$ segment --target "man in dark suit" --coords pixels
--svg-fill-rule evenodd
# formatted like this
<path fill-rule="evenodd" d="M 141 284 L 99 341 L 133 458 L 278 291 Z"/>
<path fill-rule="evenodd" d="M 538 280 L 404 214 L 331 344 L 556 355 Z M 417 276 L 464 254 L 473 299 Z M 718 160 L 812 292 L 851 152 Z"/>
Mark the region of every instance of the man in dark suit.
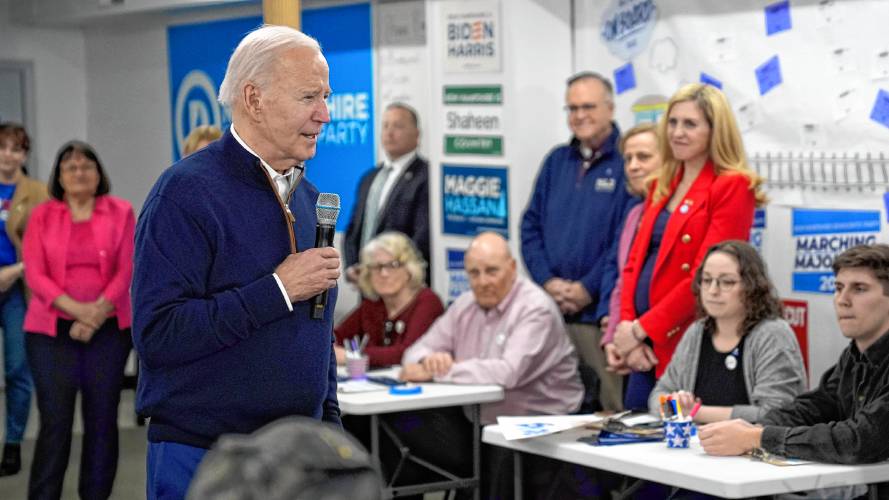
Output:
<path fill-rule="evenodd" d="M 361 247 L 377 234 L 387 231 L 399 231 L 411 238 L 428 263 L 430 258 L 428 175 L 428 162 L 417 154 L 419 135 L 418 117 L 416 111 L 408 105 L 396 102 L 388 105 L 384 113 L 381 129 L 381 140 L 386 156 L 386 160 L 365 174 L 360 181 L 356 203 L 345 235 L 343 253 L 348 281 L 357 282 L 359 255 Z"/>

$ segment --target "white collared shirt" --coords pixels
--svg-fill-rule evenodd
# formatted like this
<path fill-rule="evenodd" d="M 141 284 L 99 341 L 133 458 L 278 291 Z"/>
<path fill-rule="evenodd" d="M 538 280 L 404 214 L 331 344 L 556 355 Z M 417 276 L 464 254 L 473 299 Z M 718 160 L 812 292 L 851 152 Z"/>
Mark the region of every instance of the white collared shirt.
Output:
<path fill-rule="evenodd" d="M 234 123 L 230 127 L 231 133 L 238 143 L 248 152 L 260 160 L 262 166 L 267 170 L 274 182 L 278 194 L 282 201 L 284 201 L 295 177 L 294 173 L 297 168 L 291 167 L 285 174 L 281 174 L 276 171 L 244 142 L 235 130 Z M 272 275 L 276 281 L 287 305 L 289 311 L 293 312 L 293 305 L 281 280 L 277 274 L 273 272 Z"/>
<path fill-rule="evenodd" d="M 388 196 L 391 192 L 396 182 L 409 165 L 413 162 L 417 155 L 416 150 L 415 150 L 393 160 L 386 160 L 385 164 L 392 166 L 392 171 L 386 181 L 381 191 L 378 209 L 380 209 L 386 205 L 386 201 Z"/>
<path fill-rule="evenodd" d="M 233 136 L 244 149 L 259 159 L 262 165 L 267 171 L 274 182 L 281 200 L 286 202 L 286 197 L 296 177 L 295 173 L 297 169 L 292 167 L 282 174 L 275 170 L 246 144 L 238 134 L 232 123 L 231 130 Z"/>

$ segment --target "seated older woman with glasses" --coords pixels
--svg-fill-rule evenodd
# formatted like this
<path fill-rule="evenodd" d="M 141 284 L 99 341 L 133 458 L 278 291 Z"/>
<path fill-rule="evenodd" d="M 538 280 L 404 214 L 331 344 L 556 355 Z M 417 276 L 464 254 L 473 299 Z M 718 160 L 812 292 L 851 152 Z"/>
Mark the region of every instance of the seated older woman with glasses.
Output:
<path fill-rule="evenodd" d="M 755 423 L 769 410 L 788 402 L 806 389 L 806 375 L 799 346 L 790 327 L 781 317 L 781 306 L 760 255 L 746 242 L 732 240 L 713 245 L 708 251 L 692 282 L 692 292 L 696 296 L 700 319 L 691 325 L 679 343 L 668 367 L 652 392 L 649 401 L 650 412 L 659 413 L 660 395 L 672 395 L 677 398 L 686 416 L 698 399 L 702 404 L 694 419 L 698 424 L 738 418 Z"/>
<path fill-rule="evenodd" d="M 400 364 L 404 350 L 423 335 L 436 318 L 444 312 L 443 306 L 437 295 L 425 286 L 425 262 L 409 238 L 399 232 L 386 232 L 369 241 L 361 251 L 358 283 L 364 298 L 358 307 L 341 323 L 334 329 L 338 345 L 335 347 L 338 364 L 345 364 L 346 352 L 343 345 L 353 339 L 360 343 L 364 335 L 368 336 L 365 350 L 372 368 Z"/>

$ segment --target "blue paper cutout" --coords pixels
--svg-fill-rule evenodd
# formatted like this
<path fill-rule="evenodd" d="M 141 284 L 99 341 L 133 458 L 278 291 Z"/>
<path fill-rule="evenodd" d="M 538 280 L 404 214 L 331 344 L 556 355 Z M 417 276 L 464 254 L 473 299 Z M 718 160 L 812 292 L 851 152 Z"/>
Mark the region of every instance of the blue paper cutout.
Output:
<path fill-rule="evenodd" d="M 792 24 L 790 12 L 790 5 L 789 0 L 785 0 L 767 6 L 764 8 L 767 37 L 777 33 L 792 29 Z"/>
<path fill-rule="evenodd" d="M 759 88 L 760 95 L 764 95 L 772 89 L 783 82 L 782 78 L 779 57 L 776 55 L 755 69 L 755 73 Z"/>
<path fill-rule="evenodd" d="M 723 85 L 721 81 L 714 77 L 703 72 L 700 72 L 700 82 L 710 85 L 717 88 L 722 89 Z"/>
<path fill-rule="evenodd" d="M 889 94 L 886 90 L 880 89 L 870 115 L 870 119 L 871 119 L 880 124 L 889 128 Z"/>
<path fill-rule="evenodd" d="M 636 82 L 634 70 L 632 63 L 627 63 L 627 64 L 619 68 L 614 71 L 614 76 L 617 95 L 636 87 Z"/>

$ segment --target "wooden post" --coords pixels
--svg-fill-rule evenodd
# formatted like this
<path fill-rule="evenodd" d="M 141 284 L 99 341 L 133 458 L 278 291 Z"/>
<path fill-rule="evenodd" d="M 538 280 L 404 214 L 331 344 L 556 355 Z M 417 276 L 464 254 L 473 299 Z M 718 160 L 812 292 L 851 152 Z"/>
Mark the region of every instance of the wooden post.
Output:
<path fill-rule="evenodd" d="M 264 24 L 288 26 L 299 30 L 301 25 L 300 6 L 300 0 L 262 0 Z"/>

